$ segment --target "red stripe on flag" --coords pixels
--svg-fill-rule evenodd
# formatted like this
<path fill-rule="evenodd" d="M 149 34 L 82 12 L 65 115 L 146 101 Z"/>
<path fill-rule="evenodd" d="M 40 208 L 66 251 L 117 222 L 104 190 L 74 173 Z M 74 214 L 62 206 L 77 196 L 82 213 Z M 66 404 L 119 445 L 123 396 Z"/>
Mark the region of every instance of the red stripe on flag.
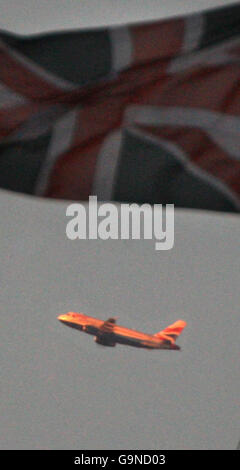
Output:
<path fill-rule="evenodd" d="M 94 105 L 85 107 L 79 110 L 77 121 L 75 127 L 73 144 L 77 145 L 85 143 L 90 139 L 97 139 L 102 137 L 104 138 L 106 134 L 116 127 L 120 127 L 123 113 L 127 99 L 123 96 L 119 96 L 118 98 L 113 98 L 110 100 L 106 98 L 100 102 L 98 102 Z"/>
<path fill-rule="evenodd" d="M 18 106 L 10 108 L 0 109 L 0 137 L 4 138 L 11 135 L 14 132 L 31 117 L 34 113 L 40 109 L 40 105 L 37 103 L 28 103 L 30 104 L 25 104 Z"/>
<path fill-rule="evenodd" d="M 131 26 L 130 30 L 132 38 L 133 54 L 133 62 L 134 64 L 145 61 L 149 62 L 158 59 L 169 58 L 175 56 L 181 50 L 184 34 L 184 19 L 177 19 L 173 20 Z"/>
<path fill-rule="evenodd" d="M 142 95 L 139 95 L 137 102 L 143 104 L 151 104 L 155 106 L 178 107 L 185 107 L 198 108 L 236 115 L 240 115 L 240 108 L 239 104 L 240 96 L 240 67 L 234 64 L 223 67 L 206 68 L 194 71 L 181 73 L 168 77 L 165 76 L 165 81 L 161 75 L 155 83 L 150 83 L 148 87 L 146 85 Z"/>
<path fill-rule="evenodd" d="M 97 158 L 102 142 L 96 141 L 87 147 L 77 146 L 58 158 L 50 175 L 47 189 L 44 196 L 54 198 L 76 200 L 87 200 L 91 192 Z"/>

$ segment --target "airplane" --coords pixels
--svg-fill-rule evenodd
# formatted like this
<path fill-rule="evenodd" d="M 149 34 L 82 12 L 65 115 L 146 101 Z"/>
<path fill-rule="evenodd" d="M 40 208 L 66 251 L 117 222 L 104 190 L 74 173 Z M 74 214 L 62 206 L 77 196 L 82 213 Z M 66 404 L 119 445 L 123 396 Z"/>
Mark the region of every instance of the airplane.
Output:
<path fill-rule="evenodd" d="M 62 314 L 57 317 L 59 321 L 68 326 L 95 336 L 95 342 L 103 346 L 114 347 L 117 343 L 130 346 L 149 349 L 157 349 L 180 350 L 179 346 L 175 344 L 176 339 L 179 336 L 186 325 L 186 322 L 182 320 L 178 320 L 174 323 L 163 330 L 153 335 L 146 334 L 138 331 L 121 326 L 116 325 L 116 317 L 112 317 L 105 321 L 88 316 L 82 313 L 69 312 L 66 314 Z"/>

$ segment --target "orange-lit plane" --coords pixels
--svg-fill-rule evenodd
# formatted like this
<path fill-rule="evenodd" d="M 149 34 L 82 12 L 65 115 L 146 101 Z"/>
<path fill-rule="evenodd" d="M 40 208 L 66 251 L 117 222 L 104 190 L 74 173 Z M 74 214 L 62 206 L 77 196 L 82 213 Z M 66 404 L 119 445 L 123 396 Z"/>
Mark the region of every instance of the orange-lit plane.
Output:
<path fill-rule="evenodd" d="M 69 313 L 61 315 L 58 318 L 63 324 L 95 336 L 96 343 L 106 346 L 114 347 L 117 343 L 137 347 L 151 349 L 169 349 L 180 350 L 179 346 L 175 344 L 175 340 L 179 336 L 186 324 L 186 322 L 182 320 L 177 321 L 163 330 L 153 335 L 150 335 L 120 326 L 116 325 L 116 318 L 109 318 L 108 320 L 104 321 L 79 313 L 69 312 Z"/>

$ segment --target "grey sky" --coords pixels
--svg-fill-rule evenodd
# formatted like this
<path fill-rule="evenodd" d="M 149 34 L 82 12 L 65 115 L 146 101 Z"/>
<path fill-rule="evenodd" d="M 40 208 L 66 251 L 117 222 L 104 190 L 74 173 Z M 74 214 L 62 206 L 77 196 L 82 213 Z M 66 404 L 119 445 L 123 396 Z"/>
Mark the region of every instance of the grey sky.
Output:
<path fill-rule="evenodd" d="M 0 348 L 0 449 L 111 449 L 235 449 L 239 438 L 239 388 L 240 384 L 239 363 L 239 307 L 240 303 L 239 234 L 239 216 L 181 210 L 175 211 L 175 248 L 168 252 L 156 252 L 152 241 L 68 241 L 65 234 L 66 219 L 65 214 L 66 204 L 62 202 L 46 201 L 0 191 L 1 217 L 0 235 L 1 239 L 0 264 L 1 299 Z M 227 0 L 169 1 L 152 0 L 90 1 L 73 1 L 0 0 L 1 8 L 0 28 L 21 33 L 31 33 L 54 29 L 84 27 L 154 18 L 224 4 Z M 65 327 L 57 321 L 56 316 L 71 310 L 80 311 L 103 319 L 117 314 L 121 324 L 148 332 L 156 332 L 181 317 L 189 323 L 178 342 L 182 348 L 182 352 L 166 351 L 147 351 L 118 346 L 110 350 L 96 345 L 91 337 Z"/>
<path fill-rule="evenodd" d="M 233 2 L 224 0 L 114 0 L 41 0 L 0 0 L 1 9 L 0 28 L 23 34 L 35 33 L 57 29 L 70 29 L 82 27 L 95 27 L 101 25 L 118 24 L 146 20 L 198 11 L 202 9 L 206 9 L 233 3 L 238 3 L 238 1 Z"/>
<path fill-rule="evenodd" d="M 1 196 L 1 343 L 1 399 L 0 448 L 121 449 L 125 448 L 174 449 L 226 449 L 236 448 L 239 437 L 239 306 L 240 302 L 239 237 L 239 217 L 230 215 L 217 215 L 178 209 L 175 216 L 175 248 L 170 251 L 156 253 L 152 241 L 69 241 L 65 235 L 65 203 L 32 199 L 2 191 Z M 156 332 L 178 318 L 184 318 L 189 324 L 179 339 L 183 351 L 148 351 L 118 346 L 111 350 L 96 345 L 91 337 L 65 327 L 56 320 L 56 316 L 69 310 L 78 311 L 104 319 L 111 315 L 119 315 L 121 324 L 148 332 Z"/>

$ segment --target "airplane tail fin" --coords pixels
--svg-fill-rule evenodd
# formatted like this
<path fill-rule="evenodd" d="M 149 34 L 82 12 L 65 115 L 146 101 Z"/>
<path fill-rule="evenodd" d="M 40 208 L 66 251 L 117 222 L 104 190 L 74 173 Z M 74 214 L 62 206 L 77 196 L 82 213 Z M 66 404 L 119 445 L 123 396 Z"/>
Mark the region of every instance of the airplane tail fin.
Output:
<path fill-rule="evenodd" d="M 169 342 L 173 345 L 175 342 L 177 338 L 185 327 L 187 323 L 185 321 L 181 320 L 177 320 L 177 321 L 163 330 L 155 334 L 154 336 L 158 337 L 160 339 L 165 340 Z"/>

